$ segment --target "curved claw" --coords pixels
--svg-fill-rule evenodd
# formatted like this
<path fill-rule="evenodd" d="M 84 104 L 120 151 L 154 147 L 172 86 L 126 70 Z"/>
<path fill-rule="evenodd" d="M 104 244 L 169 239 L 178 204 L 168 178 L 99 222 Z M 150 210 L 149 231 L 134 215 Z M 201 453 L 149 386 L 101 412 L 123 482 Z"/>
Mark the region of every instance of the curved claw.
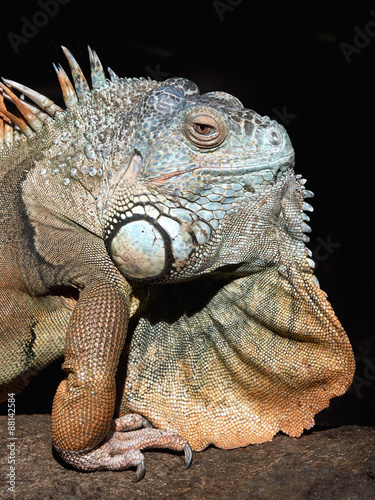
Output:
<path fill-rule="evenodd" d="M 132 482 L 136 483 L 140 481 L 144 478 L 146 470 L 144 462 L 144 460 L 142 460 L 137 466 L 136 473 L 136 477 Z"/>
<path fill-rule="evenodd" d="M 141 418 L 142 427 L 145 428 L 154 428 L 154 426 L 144 417 Z"/>
<path fill-rule="evenodd" d="M 184 447 L 184 454 L 185 460 L 184 469 L 185 469 L 189 468 L 192 462 L 193 456 L 192 450 L 189 444 L 187 443 Z"/>

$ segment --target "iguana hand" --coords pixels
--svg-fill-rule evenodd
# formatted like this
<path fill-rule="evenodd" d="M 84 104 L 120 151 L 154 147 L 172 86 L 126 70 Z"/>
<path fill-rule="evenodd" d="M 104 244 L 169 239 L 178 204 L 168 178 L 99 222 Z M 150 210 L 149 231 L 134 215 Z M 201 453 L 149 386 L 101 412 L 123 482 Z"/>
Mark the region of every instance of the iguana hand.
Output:
<path fill-rule="evenodd" d="M 78 469 L 87 471 L 92 470 L 123 470 L 133 466 L 137 468 L 135 481 L 139 481 L 144 477 L 146 469 L 145 470 L 144 455 L 139 451 L 148 448 L 165 448 L 171 450 L 184 452 L 185 462 L 184 468 L 188 468 L 192 460 L 192 451 L 187 441 L 174 432 L 157 429 L 152 428 L 151 424 L 144 418 L 136 414 L 129 414 L 113 420 L 111 428 L 102 444 L 92 451 L 87 452 L 64 451 L 55 447 L 63 459 Z"/>

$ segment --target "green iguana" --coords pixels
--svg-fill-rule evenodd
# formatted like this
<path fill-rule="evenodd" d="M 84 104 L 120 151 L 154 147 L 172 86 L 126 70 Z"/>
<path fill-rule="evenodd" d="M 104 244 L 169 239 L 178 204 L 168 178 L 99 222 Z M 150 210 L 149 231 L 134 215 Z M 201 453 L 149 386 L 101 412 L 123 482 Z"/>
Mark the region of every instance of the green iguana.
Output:
<path fill-rule="evenodd" d="M 60 65 L 56 69 L 66 106 L 64 110 L 46 97 L 18 83 L 4 79 L 0 96 L 0 247 L 0 377 L 2 400 L 11 392 L 20 393 L 31 375 L 63 355 L 66 378 L 59 384 L 52 406 L 52 434 L 54 447 L 65 461 L 82 470 L 137 468 L 137 480 L 145 471 L 141 449 L 152 447 L 184 451 L 187 466 L 191 460 L 191 450 L 202 450 L 210 444 L 227 449 L 271 440 L 278 430 L 295 437 L 314 424 L 314 415 L 347 390 L 355 370 L 351 346 L 314 274 L 311 253 L 306 246 L 310 205 L 303 200 L 313 194 L 304 188 L 305 180 L 294 173 L 294 152 L 286 131 L 277 122 L 244 108 L 239 100 L 223 91 L 200 94 L 196 84 L 184 78 L 170 78 L 162 83 L 141 78 L 121 79 L 110 70 L 108 80 L 96 53 L 90 50 L 92 90 L 71 53 L 64 48 L 75 86 Z"/>

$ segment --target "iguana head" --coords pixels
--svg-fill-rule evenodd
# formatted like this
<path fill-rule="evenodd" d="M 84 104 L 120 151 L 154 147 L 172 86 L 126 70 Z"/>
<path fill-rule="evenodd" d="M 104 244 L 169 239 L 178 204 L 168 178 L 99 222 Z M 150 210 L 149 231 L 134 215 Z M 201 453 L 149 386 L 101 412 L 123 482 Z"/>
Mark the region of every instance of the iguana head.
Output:
<path fill-rule="evenodd" d="M 107 240 L 110 253 L 124 275 L 131 279 L 152 279 L 171 280 L 189 277 L 231 263 L 240 263 L 247 256 L 238 252 L 229 259 L 220 254 L 220 241 L 233 226 L 234 219 L 246 217 L 245 211 L 258 199 L 265 194 L 293 168 L 294 154 L 289 138 L 283 127 L 271 119 L 244 108 L 238 99 L 224 92 L 211 92 L 201 95 L 194 82 L 181 78 L 170 78 L 145 96 L 139 110 L 134 145 L 134 156 L 109 205 L 107 220 Z"/>

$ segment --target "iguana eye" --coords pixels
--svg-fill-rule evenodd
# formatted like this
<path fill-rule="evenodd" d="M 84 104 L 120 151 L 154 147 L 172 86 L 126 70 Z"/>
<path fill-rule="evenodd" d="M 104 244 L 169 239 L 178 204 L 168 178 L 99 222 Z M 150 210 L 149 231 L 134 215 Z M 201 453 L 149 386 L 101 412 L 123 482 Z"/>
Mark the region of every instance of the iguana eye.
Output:
<path fill-rule="evenodd" d="M 187 117 L 185 125 L 185 133 L 189 140 L 195 145 L 202 148 L 212 148 L 221 144 L 225 139 L 227 135 L 227 130 L 225 122 L 221 118 L 220 116 L 216 117 L 205 113 L 194 113 Z"/>

